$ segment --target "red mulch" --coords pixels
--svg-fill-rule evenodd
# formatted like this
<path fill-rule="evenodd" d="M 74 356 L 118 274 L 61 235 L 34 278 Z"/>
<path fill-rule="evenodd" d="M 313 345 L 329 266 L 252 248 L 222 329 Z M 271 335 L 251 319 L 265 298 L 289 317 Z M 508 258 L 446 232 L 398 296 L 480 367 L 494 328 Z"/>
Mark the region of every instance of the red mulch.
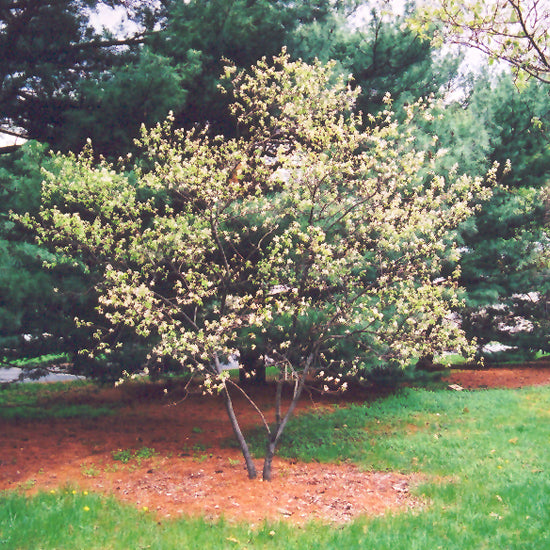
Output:
<path fill-rule="evenodd" d="M 217 396 L 188 395 L 185 399 L 176 388 L 165 395 L 162 387 L 131 383 L 116 389 L 78 389 L 65 393 L 61 399 L 68 403 L 114 404 L 119 406 L 116 415 L 90 419 L 54 419 L 3 421 L 0 443 L 0 489 L 39 490 L 56 490 L 70 485 L 83 489 L 111 494 L 142 509 L 146 508 L 159 517 L 197 515 L 258 523 L 265 519 L 286 519 L 298 523 L 313 519 L 340 524 L 362 514 L 379 515 L 387 511 L 422 506 L 408 491 L 416 477 L 389 472 L 363 472 L 351 464 L 305 464 L 275 458 L 273 482 L 247 479 L 240 450 L 226 446 L 232 433 L 221 398 Z M 457 384 L 466 389 L 494 387 L 518 387 L 550 383 L 550 367 L 540 368 L 517 368 L 455 371 L 445 379 L 450 384 Z M 315 394 L 302 399 L 298 410 L 331 409 L 336 404 L 369 399 L 372 395 L 353 393 L 340 396 Z M 123 463 L 113 459 L 113 452 L 119 450 L 138 450 L 144 447 L 153 448 L 157 454 L 151 458 Z M 245 401 L 235 396 L 235 407 L 244 430 L 258 424 L 257 414 Z M 272 387 L 254 390 L 254 397 L 271 414 Z M 261 476 L 261 462 L 256 463 Z"/>

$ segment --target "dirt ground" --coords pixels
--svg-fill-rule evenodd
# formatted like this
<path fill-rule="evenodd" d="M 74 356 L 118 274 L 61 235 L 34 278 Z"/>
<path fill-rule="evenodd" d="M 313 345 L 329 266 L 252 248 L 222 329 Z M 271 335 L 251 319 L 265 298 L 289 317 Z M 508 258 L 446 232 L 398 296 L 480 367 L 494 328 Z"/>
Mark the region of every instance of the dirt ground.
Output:
<path fill-rule="evenodd" d="M 108 494 L 155 514 L 160 518 L 186 515 L 213 518 L 224 516 L 228 521 L 243 520 L 255 525 L 265 519 L 287 519 L 297 524 L 313 519 L 334 523 L 346 522 L 359 515 L 380 515 L 386 511 L 423 506 L 408 490 L 419 478 L 391 472 L 364 472 L 350 464 L 302 463 L 275 458 L 273 481 L 248 480 L 240 451 L 228 444 L 233 435 L 221 398 L 184 394 L 180 387 L 172 387 L 165 395 L 164 387 L 135 384 L 113 389 L 82 389 L 69 391 L 60 398 L 66 403 L 117 404 L 116 414 L 95 419 L 53 419 L 4 421 L 0 434 L 0 490 L 17 489 L 31 493 L 37 490 L 57 490 L 68 487 Z M 456 384 L 465 389 L 496 387 L 518 387 L 550 383 L 550 366 L 543 368 L 521 368 L 453 371 L 446 379 L 449 385 Z M 372 399 L 374 395 L 356 391 L 342 396 L 310 394 L 303 397 L 299 409 L 329 410 L 336 404 Z M 258 424 L 257 414 L 245 401 L 235 396 L 235 408 L 245 430 Z M 112 456 L 119 451 L 130 454 L 145 448 L 156 450 L 152 457 L 119 461 Z M 272 401 L 273 387 L 254 391 L 254 396 L 263 406 Z M 261 477 L 261 460 L 256 464 Z"/>

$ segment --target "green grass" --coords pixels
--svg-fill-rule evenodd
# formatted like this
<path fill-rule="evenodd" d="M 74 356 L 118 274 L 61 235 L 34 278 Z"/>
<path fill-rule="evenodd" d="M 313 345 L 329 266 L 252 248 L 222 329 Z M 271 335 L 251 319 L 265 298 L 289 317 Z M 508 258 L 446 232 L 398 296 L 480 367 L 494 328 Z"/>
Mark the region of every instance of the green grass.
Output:
<path fill-rule="evenodd" d="M 91 383 L 84 381 L 75 381 L 73 382 L 61 382 L 44 384 L 38 383 L 30 383 L 10 385 L 0 390 L 0 419 L 6 420 L 25 419 L 70 418 L 80 417 L 93 418 L 113 414 L 115 412 L 112 406 L 100 406 L 83 403 L 63 403 L 59 398 L 72 391 L 85 391 L 90 388 Z"/>
<path fill-rule="evenodd" d="M 435 358 L 434 363 L 443 365 L 447 366 L 456 365 L 461 365 L 467 362 L 465 358 L 461 355 L 457 354 L 448 354 L 443 356 Z"/>
<path fill-rule="evenodd" d="M 31 358 L 19 359 L 12 362 L 13 366 L 20 367 L 48 366 L 54 363 L 58 363 L 69 360 L 67 354 L 61 353 L 62 354 L 56 353 L 58 354 L 49 354 Z"/>
<path fill-rule="evenodd" d="M 89 388 L 92 383 L 78 380 L 70 382 L 54 382 L 46 384 L 40 383 L 29 383 L 8 385 L 0 391 L 0 405 L 21 404 L 25 404 L 29 405 L 38 403 L 38 401 L 43 401 L 56 396 L 76 389 Z"/>
<path fill-rule="evenodd" d="M 112 456 L 114 461 L 119 461 L 126 464 L 133 460 L 140 464 L 142 459 L 148 459 L 153 457 L 157 454 L 154 448 L 143 447 L 135 451 L 128 449 L 122 449 L 112 452 Z"/>
<path fill-rule="evenodd" d="M 115 414 L 114 408 L 110 406 L 101 406 L 101 407 L 84 404 L 72 404 L 70 405 L 52 405 L 47 407 L 29 406 L 19 406 L 12 408 L 6 408 L 0 407 L 0 419 L 6 420 L 25 419 L 40 419 L 55 418 L 59 419 L 64 418 L 94 418 Z"/>
<path fill-rule="evenodd" d="M 304 549 L 308 548 L 420 550 L 537 549 L 550 548 L 550 401 L 550 387 L 517 390 L 495 390 L 471 392 L 432 391 L 408 389 L 375 403 L 335 409 L 330 415 L 306 414 L 294 420 L 281 448 L 281 454 L 306 460 L 353 461 L 366 470 L 393 470 L 422 473 L 424 480 L 414 492 L 427 503 L 423 509 L 371 519 L 360 519 L 348 525 L 337 528 L 312 524 L 299 528 L 281 523 L 256 526 L 180 519 L 158 523 L 152 514 L 119 504 L 113 500 L 66 490 L 30 498 L 14 493 L 0 494 L 0 549 L 124 549 L 229 548 Z"/>

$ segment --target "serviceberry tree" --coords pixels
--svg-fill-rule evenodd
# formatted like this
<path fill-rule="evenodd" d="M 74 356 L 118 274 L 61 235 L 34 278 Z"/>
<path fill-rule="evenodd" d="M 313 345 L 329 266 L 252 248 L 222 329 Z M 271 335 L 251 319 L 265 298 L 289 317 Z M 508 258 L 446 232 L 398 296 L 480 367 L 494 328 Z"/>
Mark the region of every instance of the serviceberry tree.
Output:
<path fill-rule="evenodd" d="M 292 62 L 284 51 L 269 63 L 263 58 L 247 73 L 228 66 L 225 77 L 231 78 L 234 97 L 231 109 L 239 128 L 239 137 L 229 139 L 202 131 L 174 131 L 170 120 L 142 134 L 143 161 L 128 172 L 105 163 L 94 165 L 89 152 L 77 157 L 58 156 L 56 170 L 45 177 L 42 212 L 33 220 L 44 242 L 69 259 L 78 256 L 82 264 L 102 268 L 104 275 L 96 288 L 105 322 L 97 331 L 98 345 L 88 353 L 113 354 L 117 345 L 109 335 L 122 325 L 153 342 L 148 358 L 149 370 L 168 361 L 200 376 L 205 389 L 222 393 L 251 478 L 257 474 L 230 397 L 236 391 L 246 395 L 258 412 L 267 435 L 263 479 L 271 480 L 273 455 L 308 379 L 314 374 L 324 379 L 325 390 L 345 387 L 345 376 L 360 376 L 373 364 L 405 365 L 413 358 L 452 349 L 468 349 L 469 344 L 450 314 L 458 302 L 457 271 L 444 278 L 442 266 L 457 261 L 460 252 L 453 243 L 453 231 L 490 192 L 485 180 L 458 175 L 453 168 L 443 175 L 435 170 L 446 152 L 439 149 L 435 136 L 418 149 L 416 119 L 430 117 L 429 105 L 410 105 L 401 124 L 396 122 L 389 107 L 366 126 L 354 108 L 358 92 L 333 73 L 331 64 Z M 223 358 L 256 349 L 278 369 L 273 423 L 255 403 L 246 386 L 232 379 L 222 367 Z M 292 400 L 286 411 L 281 400 L 286 371 L 293 385 Z"/>

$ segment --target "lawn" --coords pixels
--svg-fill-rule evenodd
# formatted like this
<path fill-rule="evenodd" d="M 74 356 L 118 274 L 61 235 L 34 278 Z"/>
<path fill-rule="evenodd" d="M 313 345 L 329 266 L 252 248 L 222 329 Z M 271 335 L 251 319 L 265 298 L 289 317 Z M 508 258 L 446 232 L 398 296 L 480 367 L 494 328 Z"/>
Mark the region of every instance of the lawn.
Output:
<path fill-rule="evenodd" d="M 413 511 L 389 514 L 374 518 L 361 518 L 343 526 L 334 527 L 312 523 L 299 527 L 283 521 L 252 527 L 245 523 L 178 518 L 160 521 L 154 514 L 74 487 L 62 487 L 30 497 L 14 491 L 0 494 L 0 549 L 105 549 L 258 548 L 297 549 L 301 548 L 444 549 L 550 549 L 550 456 L 547 451 L 550 441 L 550 390 L 549 386 L 510 390 L 488 390 L 453 392 L 443 388 L 434 390 L 406 388 L 393 395 L 368 404 L 335 407 L 332 412 L 302 414 L 289 426 L 280 454 L 306 461 L 351 461 L 366 470 L 416 472 L 424 479 L 413 491 L 425 504 Z"/>

